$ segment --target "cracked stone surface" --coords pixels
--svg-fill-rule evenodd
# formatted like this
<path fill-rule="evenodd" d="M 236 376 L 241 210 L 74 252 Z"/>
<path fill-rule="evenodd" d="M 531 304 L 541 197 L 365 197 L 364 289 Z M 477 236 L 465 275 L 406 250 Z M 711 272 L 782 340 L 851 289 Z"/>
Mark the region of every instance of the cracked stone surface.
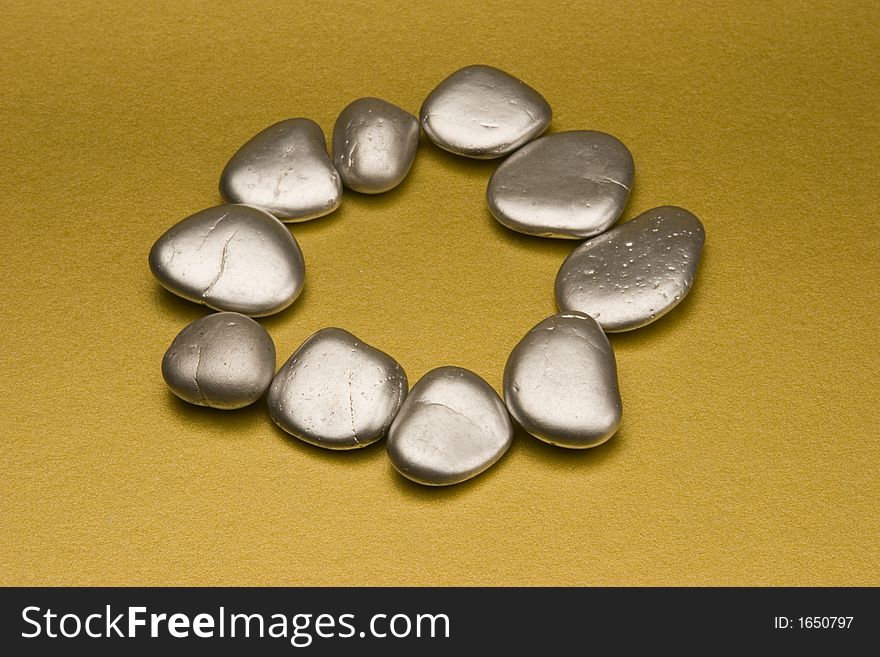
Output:
<path fill-rule="evenodd" d="M 579 130 L 555 133 L 538 139 L 522 148 L 502 163 L 491 176 L 487 189 L 487 200 L 491 213 L 500 223 L 513 230 L 534 236 L 576 239 L 594 236 L 608 229 L 619 217 L 627 204 L 634 180 L 634 162 L 629 150 L 613 136 L 600 132 Z"/>
<path fill-rule="evenodd" d="M 221 409 L 235 409 L 250 405 L 262 396 L 271 383 L 275 368 L 276 351 L 272 339 L 260 324 L 244 315 L 232 312 L 222 312 L 209 315 L 190 324 L 177 335 L 163 357 L 162 372 L 165 382 L 178 397 L 193 404 Z"/>
<path fill-rule="evenodd" d="M 684 299 L 693 285 L 705 239 L 705 231 L 699 219 L 687 210 L 672 205 L 653 209 L 586 242 L 573 251 L 560 266 L 555 285 L 556 300 L 560 309 L 582 312 L 595 318 L 606 332 L 620 332 L 642 327 L 665 315 Z"/>
<path fill-rule="evenodd" d="M 201 211 L 177 223 L 156 241 L 149 254 L 149 263 L 152 273 L 165 288 L 184 298 L 218 310 L 234 311 L 253 316 L 264 316 L 279 312 L 289 306 L 300 294 L 304 282 L 305 266 L 300 248 L 288 229 L 272 215 L 260 209 L 242 205 L 223 205 Z"/>
<path fill-rule="evenodd" d="M 507 155 L 545 131 L 553 117 L 551 107 L 539 93 L 520 80 L 497 68 L 481 65 L 474 65 L 460 69 L 442 81 L 426 98 L 420 112 L 420 121 L 429 139 L 439 147 L 452 153 L 478 159 L 491 159 Z"/>
<path fill-rule="evenodd" d="M 462 368 L 447 366 L 430 371 L 414 385 L 393 423 L 388 435 L 387 451 L 393 465 L 400 474 L 418 483 L 437 486 L 459 483 L 482 473 L 501 458 L 512 442 L 512 424 L 502 401 L 492 387 L 476 374 Z"/>
<path fill-rule="evenodd" d="M 293 353 L 274 378 L 267 399 L 269 413 L 276 424 L 285 431 L 308 443 L 330 449 L 353 449 L 367 446 L 383 438 L 407 394 L 408 382 L 404 370 L 391 356 L 366 344 L 347 331 L 337 328 L 325 328 L 314 333 Z"/>
<path fill-rule="evenodd" d="M 415 159 L 420 134 L 418 118 L 389 102 L 375 98 L 360 98 L 347 106 L 340 114 L 334 126 L 332 139 L 333 153 L 333 162 L 345 186 L 358 192 L 373 194 L 385 192 L 397 186 L 406 177 Z"/>
<path fill-rule="evenodd" d="M 616 362 L 610 343 L 599 325 L 589 315 L 574 312 L 552 315 L 532 328 L 515 347 L 508 358 L 504 374 L 504 399 L 511 416 L 529 433 L 546 442 L 567 448 L 590 448 L 606 442 L 617 430 L 621 420 L 622 408 L 617 379 Z"/>
<path fill-rule="evenodd" d="M 221 175 L 219 187 L 221 195 L 227 202 L 248 204 L 265 209 L 286 223 L 310 220 L 333 212 L 340 204 L 342 191 L 340 178 L 329 157 L 323 132 L 315 122 L 304 118 L 282 120 L 260 132 L 239 148 L 226 165 Z"/>

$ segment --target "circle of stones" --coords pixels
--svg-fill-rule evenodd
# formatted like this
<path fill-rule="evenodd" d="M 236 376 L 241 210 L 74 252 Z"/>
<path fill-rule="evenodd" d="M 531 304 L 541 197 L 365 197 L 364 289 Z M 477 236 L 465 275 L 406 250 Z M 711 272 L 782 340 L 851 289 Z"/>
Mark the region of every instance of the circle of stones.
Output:
<path fill-rule="evenodd" d="M 400 474 L 420 484 L 436 486 L 460 483 L 486 470 L 501 458 L 512 442 L 515 424 L 539 439 L 561 447 L 581 449 L 601 445 L 615 434 L 623 417 L 615 358 L 606 333 L 636 329 L 654 321 L 679 304 L 692 286 L 706 234 L 699 219 L 682 207 L 659 206 L 613 228 L 628 202 L 634 178 L 633 156 L 618 139 L 602 132 L 577 130 L 542 136 L 552 118 L 551 106 L 536 90 L 496 67 L 468 66 L 447 77 L 425 99 L 418 118 L 379 98 L 359 98 L 341 111 L 333 130 L 331 160 L 321 128 L 308 118 L 289 119 L 270 126 L 245 143 L 230 159 L 220 177 L 220 192 L 227 204 L 203 210 L 177 223 L 155 242 L 148 257 L 152 272 L 163 286 L 177 295 L 219 311 L 192 323 L 179 333 L 163 357 L 162 374 L 172 392 L 189 403 L 223 409 L 243 408 L 266 395 L 269 413 L 278 427 L 304 441 L 327 449 L 357 449 L 386 438 L 388 459 Z M 585 240 L 561 264 L 554 291 L 560 312 L 540 321 L 513 348 L 504 370 L 503 399 L 478 374 L 449 365 L 428 372 L 410 388 L 405 372 L 395 359 L 340 328 L 324 328 L 307 338 L 276 373 L 276 346 L 264 328 L 251 318 L 277 313 L 293 303 L 302 289 L 306 266 L 297 242 L 284 223 L 304 221 L 332 213 L 341 203 L 343 186 L 370 195 L 387 191 L 401 183 L 413 164 L 422 130 L 433 143 L 450 153 L 478 159 L 506 158 L 490 177 L 486 195 L 491 214 L 504 226 L 528 235 Z"/>

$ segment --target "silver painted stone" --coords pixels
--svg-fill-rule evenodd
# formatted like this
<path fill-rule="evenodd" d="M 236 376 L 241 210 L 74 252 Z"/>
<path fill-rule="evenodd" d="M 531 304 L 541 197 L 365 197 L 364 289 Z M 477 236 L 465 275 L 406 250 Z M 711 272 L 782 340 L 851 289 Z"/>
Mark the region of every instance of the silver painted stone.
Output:
<path fill-rule="evenodd" d="M 237 409 L 251 404 L 261 397 L 271 383 L 275 368 L 275 346 L 270 336 L 260 324 L 246 316 L 231 312 L 223 312 L 209 315 L 193 322 L 178 334 L 165 354 L 162 363 L 162 372 L 165 382 L 178 397 L 194 404 L 221 409 Z"/>
<path fill-rule="evenodd" d="M 225 167 L 220 178 L 220 193 L 227 202 L 247 204 L 263 208 L 286 222 L 298 222 L 316 218 L 333 212 L 340 204 L 342 191 L 339 176 L 329 158 L 322 129 L 314 122 L 304 118 L 295 118 L 282 121 L 267 128 L 249 140 L 234 154 Z"/>
<path fill-rule="evenodd" d="M 676 206 L 664 206 L 650 210 L 579 246 L 564 261 L 556 277 L 555 291 L 558 307 L 564 311 L 572 310 L 588 314 L 595 318 L 606 332 L 621 332 L 647 325 L 667 313 L 683 299 L 692 286 L 704 244 L 705 232 L 700 220 L 688 211 Z"/>
<path fill-rule="evenodd" d="M 407 392 L 408 384 L 405 372 L 391 356 L 364 343 L 348 332 L 337 328 L 325 328 L 313 334 L 296 350 L 275 376 L 267 398 L 269 413 L 279 427 L 306 442 L 329 449 L 352 449 L 364 447 L 384 437 Z"/>
<path fill-rule="evenodd" d="M 634 180 L 634 162 L 629 150 L 617 139 L 604 133 L 592 131 L 568 131 L 545 136 L 525 146 L 502 163 L 491 176 L 487 189 L 487 199 L 491 213 L 500 223 L 513 230 L 530 235 L 560 238 L 585 238 L 603 232 L 617 220 L 626 206 Z"/>
<path fill-rule="evenodd" d="M 340 114 L 334 126 L 332 142 L 333 150 L 333 162 L 344 185 L 358 192 L 372 194 L 385 192 L 395 187 L 405 178 L 415 159 L 419 138 L 419 123 L 416 117 L 392 104 L 378 98 L 360 98 L 347 106 Z"/>
<path fill-rule="evenodd" d="M 504 372 L 504 398 L 511 416 L 529 433 L 550 444 L 570 448 L 590 448 L 605 442 L 616 432 L 621 420 L 622 408 L 617 379 L 615 358 L 609 342 L 601 328 L 590 316 L 579 313 L 564 313 L 550 316 L 531 329 L 510 353 Z"/>
<path fill-rule="evenodd" d="M 424 101 L 420 113 L 420 120 L 426 134 L 438 147 L 456 154 L 479 159 L 490 159 L 505 156 L 541 134 L 548 127 L 553 113 L 546 100 L 536 91 L 520 80 L 496 68 L 482 65 L 474 65 L 460 69 L 441 82 Z"/>
<path fill-rule="evenodd" d="M 390 428 L 387 444 L 387 451 L 394 468 L 404 476 L 418 483 L 428 485 L 450 485 L 470 479 L 489 468 L 506 452 L 512 441 L 512 424 L 503 403 L 494 390 L 480 376 L 461 368 L 449 366 L 435 369 L 424 375 L 413 387 Z"/>
<path fill-rule="evenodd" d="M 149 263 L 152 273 L 165 288 L 184 298 L 217 310 L 229 310 L 252 316 L 266 316 L 287 308 L 298 296 L 304 283 L 305 267 L 300 248 L 288 229 L 272 215 L 260 209 L 243 205 L 224 205 L 203 210 L 177 223 L 156 241 L 149 254 Z"/>

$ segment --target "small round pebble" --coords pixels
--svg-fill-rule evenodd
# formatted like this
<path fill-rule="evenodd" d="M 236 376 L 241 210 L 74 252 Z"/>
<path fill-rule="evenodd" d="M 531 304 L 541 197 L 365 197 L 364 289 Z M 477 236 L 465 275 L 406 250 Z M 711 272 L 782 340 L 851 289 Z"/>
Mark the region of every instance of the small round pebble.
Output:
<path fill-rule="evenodd" d="M 263 208 L 286 222 L 305 221 L 326 215 L 334 211 L 340 204 L 342 191 L 340 179 L 329 157 L 323 132 L 315 122 L 304 118 L 286 119 L 269 127 L 246 142 L 231 158 L 222 172 L 220 180 L 220 194 L 228 203 L 243 203 Z"/>
<path fill-rule="evenodd" d="M 149 263 L 152 273 L 166 289 L 184 298 L 218 310 L 236 311 L 251 316 L 263 316 L 276 313 L 288 307 L 300 295 L 305 275 L 305 266 L 300 248 L 288 229 L 272 215 L 260 209 L 243 205 L 223 205 L 203 210 L 177 223 L 156 241 L 149 254 Z"/>
<path fill-rule="evenodd" d="M 606 442 L 617 430 L 621 420 L 622 408 L 617 379 L 616 361 L 610 343 L 599 325 L 588 315 L 577 313 L 562 313 L 547 318 L 531 329 L 512 351 L 506 365 L 504 375 L 504 397 L 511 416 L 529 433 L 550 444 L 570 448 L 590 448 Z"/>
<path fill-rule="evenodd" d="M 510 74 L 491 66 L 472 65 L 455 72 L 440 83 L 425 100 L 420 111 L 420 121 L 429 139 L 440 148 L 459 155 L 480 159 L 491 159 L 505 156 L 536 137 L 546 130 L 552 118 L 552 108 L 538 92 Z"/>
<path fill-rule="evenodd" d="M 345 186 L 358 192 L 372 194 L 386 192 L 401 183 L 408 173 L 415 159 L 420 134 L 418 118 L 389 102 L 375 98 L 362 98 L 352 102 L 340 114 L 333 129 L 333 162 Z"/>
<path fill-rule="evenodd" d="M 325 328 L 313 334 L 296 350 L 275 376 L 267 398 L 269 413 L 279 427 L 304 441 L 324 448 L 344 450 L 364 447 L 384 437 L 407 392 L 408 384 L 405 372 L 391 356 L 366 344 L 347 331 L 337 328 Z"/>
<path fill-rule="evenodd" d="M 673 206 L 664 206 L 650 210 L 579 246 L 563 262 L 556 278 L 555 293 L 560 310 L 582 312 L 595 318 L 606 332 L 621 332 L 645 326 L 666 314 L 685 298 L 692 287 L 705 241 L 705 231 L 699 219 L 687 210 Z"/>
<path fill-rule="evenodd" d="M 491 213 L 500 223 L 513 230 L 535 236 L 576 239 L 589 237 L 605 231 L 619 218 L 628 201 L 634 178 L 634 162 L 629 150 L 613 136 L 596 131 L 568 131 L 545 136 L 525 146 L 499 165 L 489 180 L 487 191 L 487 200 Z"/>
<path fill-rule="evenodd" d="M 511 445 L 513 431 L 511 422 L 504 404 L 492 387 L 476 374 L 462 368 L 447 366 L 430 371 L 415 384 L 392 424 L 388 436 L 387 451 L 394 468 L 408 479 L 424 485 L 438 486 L 459 483 L 480 474 L 498 461 Z"/>
<path fill-rule="evenodd" d="M 165 354 L 162 363 L 163 379 L 176 396 L 193 404 L 221 409 L 236 409 L 250 405 L 261 397 L 271 383 L 274 372 L 276 355 L 274 343 L 264 328 L 251 318 L 235 312 L 220 312 L 194 321 L 178 334 Z"/>

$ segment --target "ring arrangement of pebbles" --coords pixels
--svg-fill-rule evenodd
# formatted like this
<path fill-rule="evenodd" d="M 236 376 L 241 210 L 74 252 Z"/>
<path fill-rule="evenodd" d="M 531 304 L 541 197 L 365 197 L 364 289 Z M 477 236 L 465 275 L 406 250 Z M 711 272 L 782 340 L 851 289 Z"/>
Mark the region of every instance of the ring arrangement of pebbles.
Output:
<path fill-rule="evenodd" d="M 540 93 L 500 69 L 478 65 L 464 68 L 444 79 L 424 100 L 419 118 L 377 97 L 357 99 L 341 112 L 333 128 L 331 158 L 320 126 L 305 117 L 284 120 L 259 132 L 233 155 L 220 176 L 220 192 L 228 204 L 206 209 L 180 221 L 157 240 L 149 253 L 150 270 L 165 288 L 184 298 L 219 311 L 191 323 L 176 336 L 161 362 L 164 380 L 176 395 L 190 403 L 222 409 L 243 408 L 266 395 L 269 414 L 278 427 L 304 441 L 327 449 L 357 449 L 387 437 L 387 453 L 396 471 L 415 482 L 434 486 L 454 484 L 476 476 L 497 462 L 513 442 L 514 421 L 538 439 L 565 448 L 591 448 L 608 440 L 618 430 L 622 411 L 614 354 L 605 333 L 636 329 L 654 321 L 678 305 L 692 286 L 704 242 L 704 228 L 696 216 L 677 206 L 656 207 L 614 228 L 633 189 L 634 161 L 627 147 L 611 135 L 584 129 L 541 136 L 551 122 L 552 110 Z M 433 369 L 410 388 L 406 374 L 395 359 L 340 328 L 325 328 L 308 337 L 276 373 L 273 339 L 254 318 L 282 311 L 295 301 L 303 286 L 306 267 L 298 244 L 283 223 L 306 221 L 333 212 L 341 203 L 343 186 L 364 194 L 386 193 L 406 177 L 415 159 L 421 130 L 440 148 L 460 156 L 483 159 L 506 157 L 489 179 L 486 197 L 491 214 L 504 226 L 528 235 L 585 240 L 561 263 L 554 291 L 560 312 L 538 322 L 511 351 L 503 374 L 503 399 L 476 373 L 450 365 Z"/>

